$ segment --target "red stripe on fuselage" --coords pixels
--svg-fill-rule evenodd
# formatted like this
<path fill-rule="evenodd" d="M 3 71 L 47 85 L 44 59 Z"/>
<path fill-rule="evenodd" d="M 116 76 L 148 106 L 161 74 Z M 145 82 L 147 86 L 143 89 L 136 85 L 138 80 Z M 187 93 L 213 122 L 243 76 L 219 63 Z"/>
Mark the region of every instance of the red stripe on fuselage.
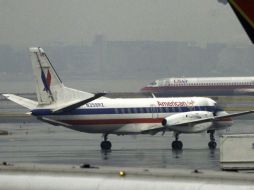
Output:
<path fill-rule="evenodd" d="M 144 91 L 152 91 L 169 90 L 194 90 L 198 89 L 202 90 L 228 90 L 245 89 L 254 89 L 254 86 L 246 85 L 236 86 L 232 85 L 228 86 L 214 86 L 210 85 L 212 86 L 168 86 L 150 87 L 145 87 L 141 90 Z"/>
<path fill-rule="evenodd" d="M 61 122 L 62 122 L 73 125 L 101 125 L 118 124 L 123 124 L 140 123 L 161 123 L 163 119 L 164 118 L 139 118 L 135 119 L 110 119 L 86 120 L 61 120 Z"/>

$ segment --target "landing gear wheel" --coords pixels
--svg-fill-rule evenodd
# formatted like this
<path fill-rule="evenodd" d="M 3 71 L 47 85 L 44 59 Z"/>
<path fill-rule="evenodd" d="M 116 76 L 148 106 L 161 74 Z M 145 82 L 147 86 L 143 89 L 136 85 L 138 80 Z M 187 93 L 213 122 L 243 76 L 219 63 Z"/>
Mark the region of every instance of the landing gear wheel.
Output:
<path fill-rule="evenodd" d="M 175 150 L 182 150 L 183 144 L 181 141 L 173 141 L 172 144 L 172 149 Z"/>
<path fill-rule="evenodd" d="M 210 141 L 208 144 L 209 149 L 213 150 L 216 149 L 217 143 L 214 141 Z"/>
<path fill-rule="evenodd" d="M 214 138 L 215 130 L 209 130 L 208 133 L 210 133 L 210 142 L 208 144 L 209 149 L 212 150 L 216 149 L 217 143 L 215 141 L 215 136 Z"/>
<path fill-rule="evenodd" d="M 109 141 L 102 141 L 101 144 L 101 149 L 104 150 L 110 150 L 112 146 L 111 142 Z"/>

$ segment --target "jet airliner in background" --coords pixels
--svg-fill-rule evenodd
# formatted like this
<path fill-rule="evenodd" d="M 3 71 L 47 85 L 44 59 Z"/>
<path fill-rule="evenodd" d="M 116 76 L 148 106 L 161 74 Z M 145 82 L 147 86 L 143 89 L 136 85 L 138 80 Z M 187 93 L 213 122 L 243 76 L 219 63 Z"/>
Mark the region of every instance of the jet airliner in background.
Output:
<path fill-rule="evenodd" d="M 152 82 L 141 89 L 142 92 L 149 92 L 154 93 L 160 96 L 221 96 L 250 95 L 254 95 L 254 76 L 249 77 L 217 77 L 201 78 L 169 78 L 159 79 Z M 254 0 L 227 0 L 240 22 L 253 44 L 254 42 Z M 220 2 L 225 2 L 225 0 L 217 0 Z"/>
<path fill-rule="evenodd" d="M 101 149 L 106 150 L 111 149 L 111 143 L 108 139 L 109 134 L 123 135 L 136 134 L 149 134 L 153 135 L 159 132 L 174 131 L 175 140 L 172 144 L 172 149 L 182 149 L 183 144 L 179 139 L 179 134 L 184 133 L 197 133 L 207 131 L 210 135 L 209 148 L 213 149 L 217 147 L 213 133 L 217 130 L 228 128 L 232 125 L 231 117 L 252 113 L 253 111 L 249 111 L 233 114 L 229 114 L 222 110 L 217 106 L 216 102 L 209 98 L 199 97 L 169 98 L 128 98 L 124 99 L 120 98 L 113 99 L 105 97 L 104 93 L 93 94 L 66 87 L 63 84 L 43 49 L 32 46 L 29 50 L 35 78 L 36 87 L 37 101 L 35 101 L 12 94 L 2 94 L 7 98 L 29 109 L 31 115 L 42 121 L 50 124 L 63 126 L 77 131 L 91 133 L 102 133 L 104 138 L 101 144 Z"/>
<path fill-rule="evenodd" d="M 159 96 L 225 96 L 248 95 L 254 95 L 254 77 L 201 77 L 199 78 L 169 78 L 159 79 L 152 82 L 141 89 L 142 92 L 149 92 L 157 94 Z"/>

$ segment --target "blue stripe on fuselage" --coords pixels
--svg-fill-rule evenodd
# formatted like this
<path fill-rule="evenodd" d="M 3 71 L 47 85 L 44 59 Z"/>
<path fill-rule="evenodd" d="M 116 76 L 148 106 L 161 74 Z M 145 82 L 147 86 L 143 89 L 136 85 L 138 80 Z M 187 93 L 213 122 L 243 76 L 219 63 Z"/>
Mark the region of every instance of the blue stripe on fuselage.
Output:
<path fill-rule="evenodd" d="M 85 108 L 80 109 L 76 109 L 71 111 L 60 113 L 52 113 L 50 109 L 36 109 L 32 110 L 32 115 L 38 116 L 53 115 L 88 115 L 109 114 L 124 114 L 151 113 L 177 113 L 181 112 L 198 111 L 207 111 L 214 112 L 216 111 L 216 107 L 212 106 L 196 106 L 194 107 L 147 107 L 127 108 L 89 108 L 83 109 Z"/>

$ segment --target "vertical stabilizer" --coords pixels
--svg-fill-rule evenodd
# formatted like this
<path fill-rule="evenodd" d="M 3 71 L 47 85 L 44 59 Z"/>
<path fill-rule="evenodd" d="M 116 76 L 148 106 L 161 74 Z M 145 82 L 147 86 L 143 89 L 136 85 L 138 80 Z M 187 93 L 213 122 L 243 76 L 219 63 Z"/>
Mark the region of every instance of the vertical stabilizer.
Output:
<path fill-rule="evenodd" d="M 35 77 L 36 87 L 36 91 L 39 105 L 40 104 L 50 104 L 57 101 L 57 92 L 62 90 L 63 89 L 63 85 L 61 80 L 55 71 L 49 60 L 47 56 L 42 48 L 38 48 L 32 47 L 34 48 L 29 48 L 31 60 Z"/>
<path fill-rule="evenodd" d="M 89 93 L 69 88 L 64 86 L 61 80 L 43 49 L 38 47 L 31 47 L 33 48 L 29 48 L 30 56 L 33 69 L 35 78 L 37 98 L 38 100 L 38 105 L 45 105 L 56 104 L 60 105 L 71 101 L 82 101 L 82 100 L 90 98 L 94 96 L 94 94 Z"/>

